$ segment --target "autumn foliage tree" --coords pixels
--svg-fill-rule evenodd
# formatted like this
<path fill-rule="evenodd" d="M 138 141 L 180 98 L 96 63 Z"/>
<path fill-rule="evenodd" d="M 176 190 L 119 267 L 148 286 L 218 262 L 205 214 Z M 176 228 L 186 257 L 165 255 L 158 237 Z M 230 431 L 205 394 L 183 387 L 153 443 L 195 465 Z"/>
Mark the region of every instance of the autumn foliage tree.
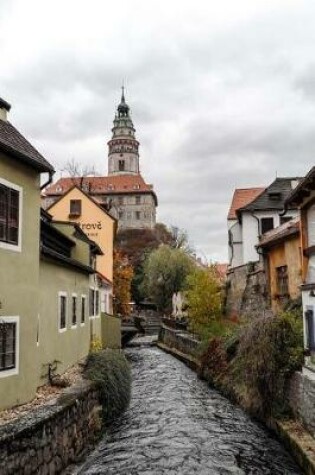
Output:
<path fill-rule="evenodd" d="M 189 246 L 187 232 L 176 227 L 168 227 L 162 223 L 157 223 L 153 229 L 122 229 L 118 231 L 115 245 L 118 250 L 128 257 L 130 263 L 133 267 L 134 271 L 134 275 L 131 286 L 132 299 L 138 303 L 145 297 L 143 290 L 144 272 L 144 264 L 150 253 L 157 249 L 162 245 L 167 245 L 173 249 L 182 249 L 187 253 Z"/>
<path fill-rule="evenodd" d="M 133 268 L 128 259 L 124 254 L 117 250 L 114 250 L 113 277 L 114 308 L 114 312 L 117 314 L 121 314 L 124 318 L 129 315 L 131 309 L 129 304 L 131 300 L 131 284 L 133 277 Z"/>
<path fill-rule="evenodd" d="M 193 265 L 192 261 L 183 250 L 173 248 L 167 245 L 161 245 L 158 249 L 154 250 L 146 259 L 144 267 L 144 274 L 145 278 L 143 282 L 143 286 L 147 297 L 152 299 L 157 305 L 160 310 L 167 313 L 171 311 L 173 294 L 184 289 L 187 275 L 192 271 Z"/>
<path fill-rule="evenodd" d="M 220 282 L 213 267 L 210 267 L 206 269 L 196 268 L 187 278 L 187 283 L 188 289 L 186 293 L 187 305 L 188 303 L 189 324 L 191 329 L 202 337 L 206 337 L 215 334 L 219 334 L 224 326 L 222 321 L 221 312 L 221 287 Z"/>

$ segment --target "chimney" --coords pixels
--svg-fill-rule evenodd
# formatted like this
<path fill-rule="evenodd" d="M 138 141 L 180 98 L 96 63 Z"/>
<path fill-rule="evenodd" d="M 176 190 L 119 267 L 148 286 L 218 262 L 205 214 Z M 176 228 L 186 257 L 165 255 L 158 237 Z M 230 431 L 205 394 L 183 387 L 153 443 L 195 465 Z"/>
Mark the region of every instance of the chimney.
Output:
<path fill-rule="evenodd" d="M 0 97 L 0 120 L 7 121 L 7 112 L 9 112 L 11 108 L 11 105 L 4 100 Z"/>

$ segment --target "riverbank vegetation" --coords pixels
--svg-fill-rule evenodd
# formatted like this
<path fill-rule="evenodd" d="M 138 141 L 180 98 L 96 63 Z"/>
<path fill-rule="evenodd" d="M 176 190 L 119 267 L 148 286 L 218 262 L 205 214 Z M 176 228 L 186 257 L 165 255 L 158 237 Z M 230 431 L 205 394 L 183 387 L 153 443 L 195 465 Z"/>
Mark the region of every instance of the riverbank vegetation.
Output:
<path fill-rule="evenodd" d="M 219 388 L 226 394 L 230 396 L 251 413 L 262 418 L 281 417 L 290 413 L 286 395 L 286 391 L 289 380 L 294 371 L 301 369 L 303 362 L 303 338 L 302 321 L 300 313 L 296 311 L 292 311 L 273 316 L 263 316 L 252 321 L 243 322 L 232 327 L 228 324 L 225 335 L 210 337 L 205 348 L 201 354 L 201 366 L 200 375 L 212 384 Z"/>
<path fill-rule="evenodd" d="M 106 349 L 106 350 L 91 352 L 88 357 L 85 372 L 85 377 L 90 380 L 96 383 L 100 391 L 100 397 L 103 410 L 103 419 L 105 423 L 109 423 L 123 412 L 128 406 L 130 400 L 131 390 L 131 373 L 130 366 L 123 353 L 119 350 Z"/>
<path fill-rule="evenodd" d="M 187 277 L 188 290 L 187 294 L 189 330 L 200 338 L 199 356 L 201 364 L 200 375 L 239 403 L 250 412 L 258 416 L 266 417 L 278 417 L 289 413 L 286 392 L 289 380 L 294 371 L 301 369 L 303 362 L 303 335 L 302 310 L 300 306 L 291 305 L 290 310 L 274 315 L 270 314 L 250 319 L 233 319 L 225 317 L 223 311 L 222 286 L 215 273 L 215 269 L 211 267 L 205 270 L 197 269 Z"/>

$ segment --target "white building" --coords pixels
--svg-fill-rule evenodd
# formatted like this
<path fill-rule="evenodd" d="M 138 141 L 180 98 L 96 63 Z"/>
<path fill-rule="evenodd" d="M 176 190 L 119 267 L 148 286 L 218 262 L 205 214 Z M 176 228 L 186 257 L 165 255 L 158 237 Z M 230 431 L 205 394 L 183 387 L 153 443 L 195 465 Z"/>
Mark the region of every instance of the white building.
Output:
<path fill-rule="evenodd" d="M 259 188 L 237 189 L 235 190 L 228 216 L 229 256 L 229 265 L 231 269 L 251 262 L 259 261 L 259 255 L 257 251 L 257 246 L 259 242 L 259 238 L 265 233 L 291 219 L 297 215 L 297 208 L 288 209 L 285 215 L 283 215 L 284 205 L 285 201 L 292 191 L 297 185 L 300 179 L 298 178 L 276 178 L 272 184 L 266 188 Z"/>

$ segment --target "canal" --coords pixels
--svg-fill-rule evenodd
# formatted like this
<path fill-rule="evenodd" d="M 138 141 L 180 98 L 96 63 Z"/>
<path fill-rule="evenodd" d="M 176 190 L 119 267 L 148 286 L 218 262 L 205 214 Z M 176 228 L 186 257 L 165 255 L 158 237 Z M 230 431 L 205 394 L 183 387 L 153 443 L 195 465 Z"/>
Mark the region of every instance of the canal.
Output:
<path fill-rule="evenodd" d="M 133 393 L 129 410 L 115 423 L 110 426 L 96 450 L 90 456 L 75 474 L 138 475 L 226 475 L 230 474 L 267 475 L 290 475 L 302 473 L 280 443 L 266 430 L 260 425 L 253 421 L 241 410 L 197 378 L 196 374 L 182 363 L 157 348 L 144 347 L 127 350 L 127 355 L 132 364 L 133 378 Z"/>

